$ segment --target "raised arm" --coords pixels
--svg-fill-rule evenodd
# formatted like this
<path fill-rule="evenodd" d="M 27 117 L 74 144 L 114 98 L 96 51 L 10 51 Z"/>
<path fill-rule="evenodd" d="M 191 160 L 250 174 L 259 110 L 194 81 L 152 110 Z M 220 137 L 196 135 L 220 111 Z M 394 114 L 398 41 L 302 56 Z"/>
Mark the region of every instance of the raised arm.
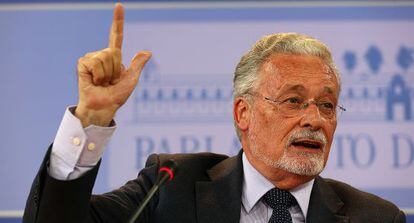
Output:
<path fill-rule="evenodd" d="M 110 213 L 106 208 L 98 208 L 96 205 L 104 204 L 123 213 L 129 210 L 125 205 L 120 205 L 116 199 L 98 196 L 90 203 L 91 193 L 100 164 L 95 165 L 98 161 L 91 163 L 81 163 L 83 172 L 78 174 L 75 178 L 67 179 L 66 175 L 53 175 L 52 172 L 62 173 L 59 168 L 61 167 L 56 160 L 61 160 L 67 167 L 76 168 L 79 163 L 67 162 L 69 158 L 63 154 L 69 154 L 70 162 L 71 154 L 82 150 L 73 150 L 73 147 L 64 147 L 70 138 L 73 131 L 84 131 L 76 120 L 76 129 L 64 125 L 63 129 L 69 130 L 69 135 L 61 134 L 56 134 L 65 137 L 58 137 L 50 148 L 33 183 L 26 205 L 23 222 L 85 222 L 94 222 L 107 221 L 100 218 Z M 131 61 L 129 68 L 125 68 L 122 64 L 122 49 L 124 14 L 124 8 L 119 2 L 115 7 L 109 39 L 108 47 L 99 51 L 87 53 L 78 60 L 78 82 L 79 100 L 74 114 L 81 121 L 83 128 L 91 125 L 108 126 L 114 117 L 116 112 L 126 101 L 134 89 L 144 66 L 151 56 L 150 52 L 144 51 L 138 52 Z M 134 185 L 145 192 L 146 183 Z M 96 147 L 94 151 L 97 159 L 100 155 Z M 130 210 L 137 204 L 128 202 Z M 99 128 L 101 135 L 104 128 Z M 92 156 L 88 156 L 90 161 Z M 122 218 L 117 215 L 117 219 Z"/>

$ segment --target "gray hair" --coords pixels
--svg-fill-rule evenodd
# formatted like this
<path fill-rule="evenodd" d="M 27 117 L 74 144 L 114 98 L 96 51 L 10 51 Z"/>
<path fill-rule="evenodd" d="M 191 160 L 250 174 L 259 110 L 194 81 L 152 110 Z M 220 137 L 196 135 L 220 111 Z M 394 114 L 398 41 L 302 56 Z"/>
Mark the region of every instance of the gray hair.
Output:
<path fill-rule="evenodd" d="M 258 73 L 264 63 L 271 55 L 280 54 L 309 55 L 319 57 L 329 68 L 334 74 L 338 82 L 338 86 L 340 87 L 340 80 L 339 73 L 333 61 L 332 56 L 327 46 L 318 40 L 309 36 L 296 33 L 281 33 L 275 34 L 267 35 L 257 41 L 249 51 L 243 55 L 236 68 L 233 81 L 233 98 L 235 99 L 239 97 L 247 97 L 248 102 L 252 101 L 247 96 L 249 92 L 253 90 L 257 87 L 259 77 Z M 241 133 L 236 124 L 235 125 L 237 134 L 240 140 Z"/>

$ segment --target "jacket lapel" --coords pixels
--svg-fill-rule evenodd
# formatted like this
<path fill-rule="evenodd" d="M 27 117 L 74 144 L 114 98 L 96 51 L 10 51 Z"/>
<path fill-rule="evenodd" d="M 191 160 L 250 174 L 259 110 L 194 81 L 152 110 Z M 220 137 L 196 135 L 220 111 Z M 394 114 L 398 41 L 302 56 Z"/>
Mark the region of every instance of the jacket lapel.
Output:
<path fill-rule="evenodd" d="M 307 217 L 307 223 L 328 222 L 336 223 L 337 222 L 345 223 L 349 222 L 349 217 L 345 216 L 345 214 L 342 209 L 344 204 L 342 201 L 329 185 L 324 181 L 324 179 L 319 176 L 315 178 L 315 182 L 312 190 Z"/>
<path fill-rule="evenodd" d="M 197 218 L 199 223 L 209 223 L 213 222 L 217 223 L 224 222 L 226 223 L 239 222 L 240 216 L 242 186 L 243 174 L 242 161 L 241 157 L 242 151 L 237 156 L 229 158 L 221 162 L 208 171 L 207 173 L 212 181 L 201 181 L 196 183 L 196 200 Z"/>

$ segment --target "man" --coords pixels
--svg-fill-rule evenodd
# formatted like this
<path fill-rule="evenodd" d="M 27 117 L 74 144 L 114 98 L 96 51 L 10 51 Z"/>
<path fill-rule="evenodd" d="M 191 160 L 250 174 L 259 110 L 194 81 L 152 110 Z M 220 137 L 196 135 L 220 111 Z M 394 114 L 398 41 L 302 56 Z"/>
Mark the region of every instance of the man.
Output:
<path fill-rule="evenodd" d="M 140 52 L 132 59 L 130 67 L 126 70 L 121 63 L 121 53 L 124 13 L 121 4 L 116 4 L 108 48 L 87 54 L 78 60 L 79 102 L 76 107 L 68 108 L 54 142 L 47 154 L 29 195 L 24 216 L 24 222 L 126 222 L 154 183 L 160 163 L 173 157 L 181 169 L 174 182 L 163 187 L 151 201 L 139 218 L 140 222 L 405 222 L 405 216 L 396 206 L 373 195 L 362 192 L 343 183 L 318 177 L 326 164 L 337 123 L 337 109 L 344 109 L 337 104 L 340 88 L 340 79 L 328 49 L 324 44 L 310 37 L 292 33 L 269 35 L 261 39 L 241 59 L 235 71 L 234 84 L 234 123 L 243 148 L 239 155 L 234 157 L 208 153 L 196 154 L 152 155 L 138 177 L 117 190 L 101 195 L 91 195 L 104 145 L 114 130 L 113 118 L 117 110 L 124 104 L 136 85 L 142 69 L 151 56 L 150 52 Z"/>

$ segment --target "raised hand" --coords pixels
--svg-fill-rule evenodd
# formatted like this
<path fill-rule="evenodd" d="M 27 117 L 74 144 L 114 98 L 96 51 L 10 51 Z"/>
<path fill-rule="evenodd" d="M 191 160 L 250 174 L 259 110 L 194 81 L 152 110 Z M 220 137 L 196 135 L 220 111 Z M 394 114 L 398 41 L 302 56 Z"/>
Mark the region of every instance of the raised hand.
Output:
<path fill-rule="evenodd" d="M 147 51 L 138 52 L 133 58 L 127 70 L 122 64 L 121 50 L 123 38 L 124 10 L 122 4 L 117 3 L 114 10 L 114 14 L 109 39 L 108 48 L 98 51 L 88 53 L 78 61 L 78 77 L 79 99 L 77 107 L 75 111 L 75 116 L 81 120 L 83 127 L 86 127 L 92 124 L 102 126 L 108 126 L 115 115 L 116 111 L 124 104 L 134 89 L 137 83 L 142 70 L 144 66 L 151 56 L 151 53 Z"/>

